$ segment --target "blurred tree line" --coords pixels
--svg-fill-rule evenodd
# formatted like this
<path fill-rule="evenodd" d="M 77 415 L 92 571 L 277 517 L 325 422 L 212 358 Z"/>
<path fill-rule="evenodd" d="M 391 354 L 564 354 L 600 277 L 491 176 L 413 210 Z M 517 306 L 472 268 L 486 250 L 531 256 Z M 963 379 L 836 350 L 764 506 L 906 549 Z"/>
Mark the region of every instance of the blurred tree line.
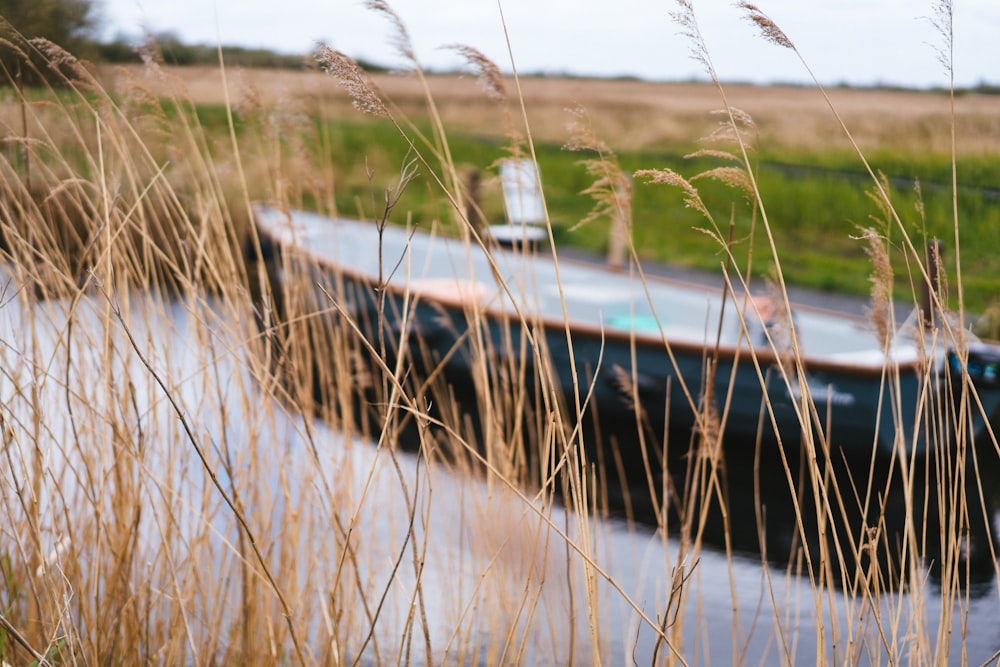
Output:
<path fill-rule="evenodd" d="M 42 38 L 81 58 L 93 56 L 94 36 L 97 24 L 97 13 L 94 0 L 0 0 L 0 66 L 4 71 L 8 82 L 20 81 L 28 85 L 39 83 L 50 70 L 43 46 L 34 40 Z"/>
<path fill-rule="evenodd" d="M 197 65 L 218 63 L 218 47 L 214 45 L 184 43 L 176 34 L 169 32 L 162 32 L 149 35 L 143 41 L 147 44 L 156 47 L 162 56 L 164 63 L 171 65 Z M 242 67 L 278 68 L 289 69 L 303 69 L 306 56 L 283 54 L 267 49 L 232 46 L 222 46 L 223 56 L 227 65 Z M 101 61 L 115 63 L 139 62 L 140 58 L 136 40 L 123 36 L 117 36 L 113 40 L 96 45 L 96 55 Z"/>
<path fill-rule="evenodd" d="M 120 35 L 109 41 L 100 41 L 100 0 L 0 0 L 0 85 L 7 84 L 37 85 L 48 79 L 55 81 L 60 77 L 50 77 L 57 64 L 53 64 L 52 50 L 47 43 L 54 44 L 81 60 L 117 63 L 140 62 L 139 46 L 150 46 L 158 50 L 165 64 L 176 65 L 214 64 L 218 62 L 217 46 L 186 44 L 174 33 L 150 34 L 138 39 Z M 237 47 L 223 47 L 223 57 L 230 66 L 302 69 L 306 55 L 287 55 L 264 49 Z"/>

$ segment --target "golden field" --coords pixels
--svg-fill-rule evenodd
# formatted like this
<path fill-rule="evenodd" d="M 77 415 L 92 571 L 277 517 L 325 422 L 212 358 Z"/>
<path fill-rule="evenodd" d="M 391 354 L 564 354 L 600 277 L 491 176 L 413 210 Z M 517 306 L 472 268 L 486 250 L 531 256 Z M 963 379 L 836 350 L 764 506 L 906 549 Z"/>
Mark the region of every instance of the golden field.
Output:
<path fill-rule="evenodd" d="M 710 84 L 526 77 L 507 81 L 509 99 L 516 100 L 520 89 L 534 141 L 559 142 L 567 140 L 568 109 L 581 106 L 589 112 L 597 134 L 618 150 L 632 150 L 679 143 L 693 143 L 712 127 L 711 112 L 722 107 L 718 89 Z M 947 154 L 952 110 L 948 95 L 937 92 L 833 88 L 826 93 L 863 151 L 897 148 Z M 811 87 L 733 85 L 723 87 L 730 104 L 752 115 L 763 143 L 790 148 L 827 150 L 850 147 L 820 90 Z M 237 106 L 250 95 L 265 105 L 294 106 L 322 101 L 326 112 L 349 111 L 351 101 L 330 77 L 318 71 L 301 71 L 232 69 L 225 73 L 230 98 Z M 482 134 L 503 133 L 502 110 L 484 94 L 473 75 L 430 75 L 429 85 L 445 126 L 452 131 L 471 131 Z M 963 94 L 956 97 L 954 113 L 958 154 L 978 155 L 1000 153 L 1000 96 Z M 164 67 L 163 93 L 181 82 L 193 102 L 200 104 L 225 104 L 225 87 L 218 67 Z M 417 77 L 378 73 L 371 78 L 382 93 L 410 118 L 425 114 L 425 94 Z M 142 77 L 141 66 L 108 68 L 102 75 L 112 89 L 127 81 Z"/>

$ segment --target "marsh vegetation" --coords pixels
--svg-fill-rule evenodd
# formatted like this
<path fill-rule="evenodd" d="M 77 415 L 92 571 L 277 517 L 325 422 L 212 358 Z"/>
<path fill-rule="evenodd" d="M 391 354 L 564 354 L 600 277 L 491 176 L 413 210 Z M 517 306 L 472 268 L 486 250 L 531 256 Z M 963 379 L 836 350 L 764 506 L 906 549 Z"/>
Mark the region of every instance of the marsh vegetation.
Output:
<path fill-rule="evenodd" d="M 971 443 L 965 425 L 977 402 L 974 384 L 964 380 L 947 406 L 925 398 L 919 418 L 941 440 L 918 457 L 900 440 L 888 461 L 859 468 L 826 457 L 807 425 L 795 454 L 726 442 L 711 401 L 704 401 L 704 428 L 653 444 L 646 479 L 659 508 L 641 517 L 608 504 L 613 470 L 587 458 L 578 410 L 552 397 L 544 349 L 506 349 L 507 368 L 497 369 L 493 350 L 473 347 L 471 395 L 483 427 L 472 429 L 448 385 L 416 377 L 403 354 L 388 364 L 380 341 L 365 339 L 332 290 L 316 291 L 314 266 L 283 263 L 281 286 L 272 283 L 251 219 L 253 202 L 356 216 L 381 224 L 430 224 L 472 242 L 465 174 L 473 167 L 488 175 L 503 154 L 529 155 L 541 164 L 553 240 L 603 250 L 610 224 L 605 215 L 578 226 L 591 210 L 622 213 L 620 178 L 632 177 L 630 258 L 686 261 L 717 272 L 719 281 L 761 281 L 782 295 L 790 275 L 826 288 L 872 289 L 872 328 L 892 326 L 890 298 L 916 304 L 928 279 L 924 241 L 945 238 L 947 278 L 931 337 L 958 342 L 996 294 L 995 130 L 994 98 L 862 91 L 751 90 L 738 87 L 509 79 L 469 49 L 471 67 L 486 83 L 423 76 L 370 78 L 341 53 L 324 53 L 325 74 L 166 69 L 150 45 L 144 66 L 94 74 L 54 44 L 37 40 L 17 46 L 60 63 L 61 86 L 6 90 L 0 115 L 7 141 L 0 162 L 0 231 L 4 259 L 0 316 L 0 497 L 0 658 L 10 663 L 468 663 L 501 664 L 778 662 L 828 664 L 997 660 L 995 638 L 975 631 L 999 606 L 994 530 L 999 449 L 995 434 Z M 565 116 L 551 112 L 573 101 L 588 107 L 569 153 Z M 690 3 L 680 2 L 680 20 L 712 75 Z M 487 220 L 503 216 L 499 195 L 488 176 L 479 203 Z M 533 430 L 514 429 L 527 392 L 540 399 Z M 793 46 L 754 6 L 742 8 L 781 47 Z M 902 116 L 880 117 L 870 95 L 884 95 Z M 885 401 L 895 401 L 893 365 L 885 365 Z M 857 201 L 850 213 L 831 212 L 833 202 Z M 899 150 L 918 136 L 926 150 Z M 373 10 L 395 18 L 387 4 L 372 1 Z M 804 391 L 803 414 L 815 408 Z"/>

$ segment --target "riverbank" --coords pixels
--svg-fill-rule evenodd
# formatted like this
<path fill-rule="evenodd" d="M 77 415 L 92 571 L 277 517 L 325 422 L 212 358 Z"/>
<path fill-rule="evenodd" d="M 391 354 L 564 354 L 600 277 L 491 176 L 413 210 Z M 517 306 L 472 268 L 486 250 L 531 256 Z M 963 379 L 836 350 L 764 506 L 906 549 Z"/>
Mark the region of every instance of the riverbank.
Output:
<path fill-rule="evenodd" d="M 1000 96 L 966 95 L 956 98 L 953 116 L 949 96 L 937 92 L 843 89 L 828 90 L 832 109 L 818 90 L 795 87 L 726 86 L 727 101 L 750 118 L 745 132 L 763 212 L 748 204 L 746 193 L 719 179 L 728 162 L 707 150 L 732 150 L 733 146 L 704 139 L 719 130 L 719 91 L 709 84 L 533 78 L 506 82 L 508 101 L 489 100 L 474 76 L 427 76 L 425 90 L 412 74 L 373 74 L 371 85 L 384 96 L 397 121 L 412 128 L 418 142 L 440 143 L 430 119 L 428 93 L 448 138 L 449 167 L 434 160 L 414 167 L 410 179 L 399 178 L 413 156 L 409 142 L 389 121 L 359 114 L 333 78 L 318 71 L 232 70 L 205 68 L 113 69 L 106 78 L 117 96 L 136 91 L 189 105 L 220 159 L 233 150 L 225 104 L 228 98 L 251 197 L 280 204 L 274 197 L 286 198 L 298 207 L 333 209 L 360 219 L 378 219 L 382 192 L 406 184 L 390 217 L 394 222 L 448 220 L 456 215 L 433 181 L 478 175 L 476 197 L 486 222 L 505 218 L 495 165 L 530 132 L 554 232 L 561 245 L 602 253 L 607 249 L 611 223 L 606 214 L 590 219 L 596 202 L 585 192 L 593 183 L 584 163 L 593 153 L 565 151 L 564 146 L 581 127 L 605 144 L 625 176 L 649 169 L 670 169 L 694 185 L 720 229 L 715 229 L 686 203 L 683 190 L 633 178 L 629 195 L 632 235 L 641 257 L 654 262 L 716 272 L 723 256 L 722 239 L 731 235 L 733 256 L 743 271 L 753 262 L 756 274 L 774 279 L 779 265 L 764 234 L 764 214 L 780 261 L 781 279 L 789 286 L 863 297 L 871 290 L 867 230 L 884 237 L 896 269 L 894 298 L 906 303 L 923 279 L 912 267 L 920 262 L 901 240 L 904 233 L 914 239 L 918 253 L 930 238 L 942 238 L 946 299 L 956 309 L 959 264 L 965 308 L 976 314 L 996 308 L 1000 285 L 1000 209 L 995 204 L 1000 176 Z M 898 219 L 880 209 L 878 186 L 854 150 L 852 141 L 864 152 L 871 168 L 885 175 L 884 187 Z M 952 198 L 950 139 L 954 119 L 959 180 L 957 194 Z M 280 165 L 278 190 L 266 183 L 275 175 L 267 165 Z M 840 128 L 836 110 L 851 134 Z"/>

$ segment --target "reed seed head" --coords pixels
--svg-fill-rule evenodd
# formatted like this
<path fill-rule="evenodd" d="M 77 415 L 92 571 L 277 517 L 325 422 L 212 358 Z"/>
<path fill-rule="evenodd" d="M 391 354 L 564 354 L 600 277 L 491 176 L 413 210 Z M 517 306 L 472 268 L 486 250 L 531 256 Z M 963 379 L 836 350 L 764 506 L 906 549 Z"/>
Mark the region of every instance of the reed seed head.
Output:
<path fill-rule="evenodd" d="M 136 48 L 136 50 L 145 68 L 158 70 L 163 67 L 164 62 L 163 55 L 155 36 L 147 30 L 142 41 Z"/>
<path fill-rule="evenodd" d="M 562 148 L 566 150 L 577 152 L 590 151 L 602 154 L 612 154 L 611 148 L 597 136 L 594 130 L 588 113 L 584 107 L 579 106 L 566 110 L 571 116 L 571 120 L 568 125 L 569 138 Z"/>
<path fill-rule="evenodd" d="M 472 68 L 476 71 L 479 83 L 486 93 L 489 99 L 496 102 L 507 102 L 506 82 L 498 66 L 480 51 L 471 46 L 460 44 L 454 44 L 447 47 L 461 55 Z"/>
<path fill-rule="evenodd" d="M 922 193 L 922 187 L 918 178 L 914 182 L 914 188 L 913 188 L 916 199 L 914 204 L 915 210 L 921 222 L 926 222 L 926 212 L 925 205 Z"/>
<path fill-rule="evenodd" d="M 634 173 L 634 177 L 640 179 L 646 179 L 648 183 L 667 185 L 682 189 L 685 194 L 684 201 L 687 206 L 696 210 L 706 217 L 711 218 L 709 211 L 702 200 L 696 187 L 678 173 L 668 168 L 661 169 L 641 170 Z"/>
<path fill-rule="evenodd" d="M 691 58 L 702 65 L 706 72 L 713 81 L 717 80 L 709 55 L 708 50 L 700 31 L 694 12 L 692 0 L 677 0 L 678 10 L 670 13 L 672 20 L 680 26 L 680 34 L 690 42 Z"/>
<path fill-rule="evenodd" d="M 67 65 L 75 68 L 79 63 L 77 58 L 61 47 L 48 39 L 39 37 L 29 40 L 30 44 L 45 56 L 49 67 L 55 69 Z"/>
<path fill-rule="evenodd" d="M 700 140 L 705 143 L 728 144 L 739 146 L 752 147 L 756 145 L 758 136 L 758 130 L 755 122 L 750 114 L 736 107 L 731 107 L 712 111 L 711 115 L 719 119 L 717 124 L 709 135 Z"/>
<path fill-rule="evenodd" d="M 410 36 L 402 20 L 398 15 L 385 0 L 369 0 L 366 4 L 367 8 L 373 11 L 384 14 L 394 26 L 396 33 L 393 43 L 401 55 L 415 65 L 417 64 L 417 60 Z"/>
<path fill-rule="evenodd" d="M 618 364 L 614 364 L 611 369 L 613 376 L 613 384 L 620 393 L 622 401 L 628 406 L 629 410 L 634 410 L 638 407 L 635 400 L 635 385 L 633 381 L 631 372 Z"/>
<path fill-rule="evenodd" d="M 741 159 L 736 155 L 728 151 L 712 149 L 700 149 L 697 151 L 684 155 L 684 159 L 712 158 L 726 160 L 736 162 L 741 162 Z"/>
<path fill-rule="evenodd" d="M 717 167 L 703 172 L 693 177 L 691 181 L 707 178 L 721 183 L 728 186 L 742 191 L 746 196 L 752 200 L 754 196 L 754 190 L 751 183 L 743 169 L 735 167 Z"/>
<path fill-rule="evenodd" d="M 756 25 L 760 30 L 762 35 L 766 41 L 781 47 L 795 50 L 794 44 L 780 28 L 762 11 L 754 4 L 742 0 L 736 5 L 746 11 L 745 19 Z"/>
<path fill-rule="evenodd" d="M 869 228 L 864 230 L 861 239 L 866 240 L 867 244 L 865 250 L 871 260 L 873 269 L 870 277 L 871 285 L 871 302 L 867 310 L 871 323 L 874 327 L 878 340 L 883 347 L 887 345 L 891 337 L 891 325 L 889 315 L 891 305 L 893 281 L 893 273 L 887 247 L 887 240 L 873 229 Z"/>
<path fill-rule="evenodd" d="M 717 407 L 714 402 L 706 404 L 707 399 L 703 396 L 701 410 L 702 419 L 698 423 L 696 427 L 700 437 L 698 443 L 697 456 L 703 460 L 715 464 L 722 464 L 722 427 L 720 415 Z"/>
<path fill-rule="evenodd" d="M 942 38 L 943 42 L 940 46 L 933 44 L 938 60 L 949 75 L 953 70 L 952 54 L 954 42 L 953 11 L 953 0 L 939 0 L 933 4 L 933 14 L 929 19 L 932 25 Z"/>
<path fill-rule="evenodd" d="M 879 215 L 868 216 L 883 229 L 887 229 L 892 226 L 893 214 L 893 208 L 890 200 L 891 190 L 891 184 L 884 172 L 879 171 L 877 175 L 878 179 L 878 186 L 874 186 L 866 190 L 865 194 L 878 210 Z"/>
<path fill-rule="evenodd" d="M 354 107 L 362 112 L 382 117 L 389 117 L 388 109 L 382 101 L 375 86 L 361 67 L 350 57 L 321 43 L 316 52 L 316 59 L 323 71 L 333 76 L 352 99 Z"/>
<path fill-rule="evenodd" d="M 623 171 L 613 150 L 596 135 L 586 111 L 582 106 L 569 110 L 574 119 L 568 126 L 570 137 L 562 148 L 569 151 L 596 153 L 596 157 L 580 161 L 593 180 L 592 184 L 581 192 L 594 199 L 595 205 L 589 214 L 572 228 L 575 229 L 594 220 L 601 218 L 623 219 L 627 225 L 631 225 L 632 183 Z"/>

